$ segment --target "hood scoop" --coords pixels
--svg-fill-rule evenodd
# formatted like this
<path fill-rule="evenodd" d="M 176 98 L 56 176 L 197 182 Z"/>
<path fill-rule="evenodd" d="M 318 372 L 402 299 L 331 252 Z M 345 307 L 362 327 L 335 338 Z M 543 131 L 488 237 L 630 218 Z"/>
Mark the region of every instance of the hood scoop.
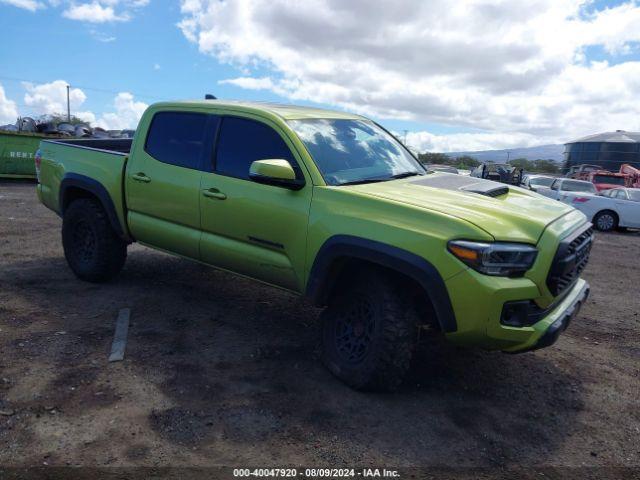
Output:
<path fill-rule="evenodd" d="M 450 190 L 455 190 L 478 194 L 490 197 L 497 197 L 509 193 L 509 187 L 501 183 L 477 178 L 445 173 L 436 173 L 425 176 L 427 177 L 410 183 L 436 188 L 440 188 Z"/>
<path fill-rule="evenodd" d="M 491 197 L 497 197 L 509 193 L 509 187 L 503 184 L 491 185 L 482 184 L 478 183 L 479 184 L 473 184 L 465 187 L 461 187 L 460 190 L 479 194 Z M 496 182 L 490 182 L 493 183 L 498 183 Z"/>

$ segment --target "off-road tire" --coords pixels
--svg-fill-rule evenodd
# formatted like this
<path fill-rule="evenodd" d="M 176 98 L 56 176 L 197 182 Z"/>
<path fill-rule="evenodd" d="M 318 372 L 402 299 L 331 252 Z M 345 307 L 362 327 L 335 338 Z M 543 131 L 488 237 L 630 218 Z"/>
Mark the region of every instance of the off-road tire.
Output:
<path fill-rule="evenodd" d="M 392 391 L 398 388 L 409 368 L 417 340 L 418 315 L 414 306 L 407 295 L 403 294 L 397 281 L 381 272 L 374 270 L 366 270 L 343 282 L 336 287 L 337 292 L 331 298 L 328 306 L 321 315 L 322 327 L 321 341 L 323 362 L 332 373 L 346 384 L 358 390 L 383 391 Z"/>
<path fill-rule="evenodd" d="M 66 209 L 63 216 L 62 237 L 63 247 L 66 259 L 71 269 L 78 278 L 90 282 L 98 283 L 110 280 L 120 272 L 125 262 L 127 254 L 127 244 L 116 233 L 112 227 L 105 211 L 97 201 L 92 199 L 82 198 L 73 201 Z"/>
<path fill-rule="evenodd" d="M 605 210 L 599 212 L 594 216 L 593 223 L 596 229 L 600 231 L 607 232 L 615 230 L 618 226 L 619 219 L 617 214 L 610 210 Z"/>

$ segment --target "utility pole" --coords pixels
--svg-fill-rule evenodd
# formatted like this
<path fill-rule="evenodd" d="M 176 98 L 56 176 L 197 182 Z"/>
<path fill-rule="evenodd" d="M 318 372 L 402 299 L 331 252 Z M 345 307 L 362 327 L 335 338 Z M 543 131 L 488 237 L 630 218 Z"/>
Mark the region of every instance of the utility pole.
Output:
<path fill-rule="evenodd" d="M 507 151 L 507 162 L 505 163 L 509 163 L 510 155 L 510 151 Z"/>
<path fill-rule="evenodd" d="M 408 130 L 404 129 L 406 130 L 403 130 L 403 143 L 406 147 L 407 137 Z"/>
<path fill-rule="evenodd" d="M 66 86 L 67 94 L 67 118 L 68 122 L 71 122 L 70 107 L 70 86 L 68 85 Z"/>

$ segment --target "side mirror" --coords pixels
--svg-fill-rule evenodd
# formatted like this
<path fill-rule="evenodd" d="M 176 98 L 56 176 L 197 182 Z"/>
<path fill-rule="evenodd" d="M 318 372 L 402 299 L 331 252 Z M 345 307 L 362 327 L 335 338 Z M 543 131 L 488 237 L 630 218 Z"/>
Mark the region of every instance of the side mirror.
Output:
<path fill-rule="evenodd" d="M 277 186 L 294 190 L 300 190 L 305 184 L 304 180 L 297 179 L 295 171 L 289 162 L 283 159 L 266 159 L 252 162 L 249 175 L 250 179 L 258 183 Z"/>

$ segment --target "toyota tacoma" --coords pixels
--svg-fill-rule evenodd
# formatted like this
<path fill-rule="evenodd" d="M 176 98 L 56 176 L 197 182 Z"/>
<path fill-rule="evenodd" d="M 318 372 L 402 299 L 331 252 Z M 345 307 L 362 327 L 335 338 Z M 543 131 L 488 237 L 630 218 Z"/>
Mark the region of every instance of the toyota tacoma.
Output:
<path fill-rule="evenodd" d="M 330 372 L 356 389 L 393 389 L 399 385 L 409 366 L 420 329 L 433 328 L 455 344 L 518 353 L 552 345 L 588 297 L 589 285 L 579 276 L 587 263 L 592 242 L 592 226 L 575 208 L 512 185 L 446 173 L 429 173 L 390 132 L 368 118 L 341 112 L 287 105 L 205 100 L 156 103 L 144 113 L 133 139 L 43 140 L 35 157 L 39 200 L 62 217 L 62 245 L 70 268 L 82 281 L 97 282 L 112 280 L 124 266 L 128 245 L 134 242 L 197 261 L 306 296 L 325 309 L 321 315 L 322 357 Z"/>

